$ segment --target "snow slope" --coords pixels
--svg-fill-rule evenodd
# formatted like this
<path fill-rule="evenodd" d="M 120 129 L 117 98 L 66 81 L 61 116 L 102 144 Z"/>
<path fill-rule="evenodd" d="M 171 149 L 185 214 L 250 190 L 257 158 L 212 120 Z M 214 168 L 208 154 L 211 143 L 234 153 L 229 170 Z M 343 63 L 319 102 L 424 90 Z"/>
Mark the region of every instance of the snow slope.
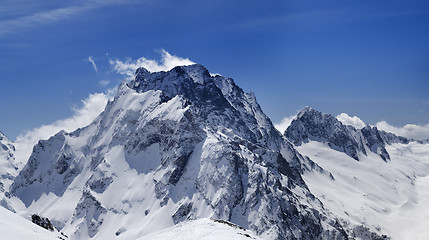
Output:
<path fill-rule="evenodd" d="M 263 240 L 248 230 L 241 228 L 240 227 L 227 222 L 222 222 L 204 218 L 199 219 L 187 221 L 176 225 L 170 228 L 165 229 L 155 233 L 150 234 L 138 239 L 139 240 L 169 240 L 173 239 L 180 240 L 216 240 L 220 239 L 225 240 L 248 240 L 252 239 L 257 240 Z"/>
<path fill-rule="evenodd" d="M 382 234 L 386 234 L 394 239 L 425 239 L 429 237 L 429 231 L 427 227 L 429 223 L 429 194 L 427 186 L 429 177 L 429 144 L 421 144 L 414 142 L 407 144 L 393 144 L 386 147 L 391 156 L 391 161 L 386 163 L 378 156 L 374 154 L 367 156 L 363 156 L 359 162 L 342 153 L 338 152 L 319 142 L 310 142 L 296 148 L 303 154 L 308 156 L 324 169 L 331 173 L 334 179 L 329 178 L 316 172 L 305 173 L 303 177 L 312 192 L 322 201 L 324 205 L 338 216 L 352 223 L 362 224 Z"/>
<path fill-rule="evenodd" d="M 60 239 L 61 235 L 56 232 L 51 232 L 14 213 L 0 206 L 0 233 L 1 239 L 16 240 L 28 239 L 47 240 L 56 240 Z"/>

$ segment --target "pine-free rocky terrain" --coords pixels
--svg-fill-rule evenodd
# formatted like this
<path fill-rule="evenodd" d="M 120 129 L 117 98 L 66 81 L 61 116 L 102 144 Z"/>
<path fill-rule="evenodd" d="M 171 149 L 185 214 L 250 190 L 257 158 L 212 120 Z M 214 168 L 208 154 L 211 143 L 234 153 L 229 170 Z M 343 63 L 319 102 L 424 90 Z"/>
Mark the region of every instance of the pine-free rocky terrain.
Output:
<path fill-rule="evenodd" d="M 283 134 L 275 129 L 270 119 L 264 114 L 253 93 L 246 93 L 229 78 L 212 74 L 200 64 L 176 67 L 166 72 L 150 72 L 143 68 L 137 69 L 135 79 L 121 83 L 113 100 L 109 101 L 104 111 L 89 125 L 72 132 L 61 131 L 48 139 L 39 141 L 25 164 L 15 163 L 13 142 L 0 134 L 0 204 L 16 216 L 18 222 L 34 214 L 47 218 L 55 228 L 53 238 L 82 239 L 159 239 L 175 237 L 179 239 L 199 239 L 204 236 L 208 239 L 238 239 L 422 239 L 429 236 L 429 232 L 425 227 L 429 222 L 429 191 L 425 189 L 429 181 L 429 144 L 378 130 L 368 125 L 360 129 L 342 123 L 333 116 L 319 112 L 308 107 L 302 110 Z M 2 209 L 1 220 L 7 218 Z"/>

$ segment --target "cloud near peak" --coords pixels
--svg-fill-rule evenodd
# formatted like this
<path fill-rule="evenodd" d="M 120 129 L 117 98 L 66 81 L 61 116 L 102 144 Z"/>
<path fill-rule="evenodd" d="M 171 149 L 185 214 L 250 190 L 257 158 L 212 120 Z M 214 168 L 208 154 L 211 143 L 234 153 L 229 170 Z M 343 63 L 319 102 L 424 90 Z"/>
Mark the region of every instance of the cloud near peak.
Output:
<path fill-rule="evenodd" d="M 381 121 L 375 124 L 375 126 L 379 129 L 384 131 L 393 133 L 399 136 L 401 136 L 418 140 L 424 140 L 429 139 L 429 124 L 424 125 L 408 124 L 405 125 L 401 127 L 398 127 L 391 125 L 385 121 Z"/>
<path fill-rule="evenodd" d="M 69 132 L 71 132 L 77 129 L 88 125 L 103 111 L 108 101 L 112 96 L 114 92 L 105 93 L 100 93 L 90 94 L 86 99 L 82 100 L 82 105 L 79 107 L 72 108 L 73 113 L 71 117 L 59 120 L 47 125 L 43 125 L 39 127 L 20 134 L 17 138 L 14 143 L 16 147 L 16 159 L 20 162 L 26 162 L 30 155 L 33 147 L 40 140 L 47 139 L 62 130 Z"/>
<path fill-rule="evenodd" d="M 115 71 L 120 74 L 128 76 L 130 79 L 134 77 L 135 72 L 137 68 L 142 67 L 146 68 L 149 72 L 167 71 L 177 66 L 189 65 L 196 64 L 187 58 L 183 58 L 176 56 L 172 55 L 165 50 L 161 50 L 161 60 L 159 61 L 154 60 L 143 57 L 139 58 L 136 60 L 128 59 L 124 61 L 117 59 L 110 60 L 110 64 L 113 66 Z"/>
<path fill-rule="evenodd" d="M 289 126 L 294 119 L 295 119 L 296 115 L 294 115 L 292 116 L 287 117 L 283 118 L 280 122 L 274 124 L 274 127 L 283 134 Z"/>
<path fill-rule="evenodd" d="M 407 124 L 401 127 L 397 127 L 392 125 L 385 121 L 380 121 L 374 125 L 380 130 L 393 133 L 398 136 L 406 137 L 406 138 L 418 140 L 424 140 L 429 139 L 429 124 L 423 125 L 411 124 Z M 350 117 L 347 113 L 342 113 L 336 117 L 339 121 L 346 125 L 350 125 L 358 129 L 364 128 L 366 124 L 360 119 L 356 116 Z"/>
<path fill-rule="evenodd" d="M 356 128 L 356 129 L 360 129 L 364 127 L 365 127 L 366 124 L 359 118 L 356 116 L 351 117 L 346 113 L 342 113 L 335 117 L 340 121 L 340 122 L 346 125 L 350 125 Z"/>

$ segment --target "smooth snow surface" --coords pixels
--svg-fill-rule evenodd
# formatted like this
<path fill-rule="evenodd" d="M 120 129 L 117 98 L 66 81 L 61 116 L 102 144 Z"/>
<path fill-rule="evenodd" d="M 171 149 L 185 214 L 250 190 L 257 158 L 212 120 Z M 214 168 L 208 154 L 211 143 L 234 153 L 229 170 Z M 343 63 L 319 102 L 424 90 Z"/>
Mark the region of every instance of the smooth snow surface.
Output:
<path fill-rule="evenodd" d="M 41 227 L 22 217 L 15 213 L 13 213 L 6 209 L 0 206 L 0 239 L 15 240 L 58 240 L 60 235 L 57 233 L 51 232 Z"/>
<path fill-rule="evenodd" d="M 169 240 L 173 239 L 178 240 L 248 240 L 252 239 L 257 240 L 263 240 L 250 231 L 225 223 L 217 222 L 212 219 L 204 219 L 193 220 L 184 222 L 158 232 L 150 234 L 138 239 L 139 240 Z"/>
<path fill-rule="evenodd" d="M 391 161 L 385 162 L 376 154 L 362 155 L 359 162 L 343 153 L 334 150 L 322 143 L 311 141 L 296 148 L 300 153 L 309 157 L 324 169 L 330 172 L 335 179 L 332 179 L 318 172 L 308 172 L 302 175 L 311 192 L 317 196 L 329 210 L 341 218 L 358 225 L 364 225 L 380 233 L 390 236 L 393 240 L 416 239 L 429 239 L 429 144 L 422 144 L 414 142 L 407 144 L 393 144 L 386 147 L 391 157 Z"/>

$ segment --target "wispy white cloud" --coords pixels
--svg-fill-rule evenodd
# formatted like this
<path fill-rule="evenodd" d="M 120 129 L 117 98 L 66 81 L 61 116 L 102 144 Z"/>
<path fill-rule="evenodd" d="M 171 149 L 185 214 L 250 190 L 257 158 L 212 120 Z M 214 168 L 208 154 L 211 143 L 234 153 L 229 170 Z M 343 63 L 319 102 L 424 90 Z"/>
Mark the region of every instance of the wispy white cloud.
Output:
<path fill-rule="evenodd" d="M 96 64 L 94 60 L 93 61 L 93 56 L 89 56 L 87 60 L 91 63 L 94 70 L 94 71 L 98 73 L 97 65 Z"/>
<path fill-rule="evenodd" d="M 183 58 L 176 56 L 172 55 L 163 49 L 161 52 L 161 59 L 159 62 L 155 60 L 149 59 L 142 57 L 136 60 L 128 59 L 124 62 L 120 60 L 116 59 L 110 60 L 110 64 L 113 66 L 115 71 L 120 74 L 126 75 L 130 79 L 134 77 L 135 72 L 137 68 L 142 67 L 146 68 L 148 71 L 152 72 L 163 71 L 167 71 L 177 66 L 190 65 L 195 63 L 187 58 Z"/>
<path fill-rule="evenodd" d="M 113 92 L 109 92 L 105 94 L 101 93 L 90 94 L 89 97 L 83 100 L 81 107 L 76 107 L 72 109 L 73 113 L 71 117 L 53 122 L 53 123 L 39 127 L 23 133 L 19 135 L 15 141 L 16 151 L 16 157 L 18 161 L 23 162 L 27 161 L 28 158 L 31 153 L 33 146 L 40 140 L 47 139 L 51 136 L 62 130 L 69 132 L 76 130 L 78 128 L 86 126 L 92 122 L 104 109 L 109 99 L 113 96 Z"/>
<path fill-rule="evenodd" d="M 104 1 L 92 0 L 77 3 L 63 7 L 46 10 L 39 10 L 35 12 L 26 12 L 26 14 L 22 16 L 10 18 L 5 19 L 0 21 L 0 36 L 19 31 L 26 28 L 32 28 L 50 24 L 69 19 L 73 17 L 86 12 L 90 10 L 113 5 L 129 3 L 131 1 L 123 0 L 125 1 L 115 0 L 108 0 Z"/>
<path fill-rule="evenodd" d="M 99 80 L 99 85 L 103 86 L 103 87 L 107 86 L 110 82 L 109 80 L 101 80 L 100 82 Z"/>
<path fill-rule="evenodd" d="M 397 135 L 418 140 L 424 140 L 429 139 L 429 124 L 424 125 L 408 124 L 405 125 L 401 127 L 398 127 L 391 125 L 385 121 L 381 121 L 375 124 L 375 126 L 379 129 L 389 132 L 391 132 Z"/>
<path fill-rule="evenodd" d="M 293 116 L 286 117 L 282 119 L 279 123 L 275 123 L 274 126 L 276 129 L 282 133 L 284 133 L 288 126 L 289 126 L 296 116 L 297 115 L 293 115 Z"/>
<path fill-rule="evenodd" d="M 366 124 L 360 119 L 356 116 L 351 117 L 346 113 L 342 113 L 335 117 L 339 120 L 339 121 L 346 125 L 350 125 L 358 129 L 364 128 Z"/>

